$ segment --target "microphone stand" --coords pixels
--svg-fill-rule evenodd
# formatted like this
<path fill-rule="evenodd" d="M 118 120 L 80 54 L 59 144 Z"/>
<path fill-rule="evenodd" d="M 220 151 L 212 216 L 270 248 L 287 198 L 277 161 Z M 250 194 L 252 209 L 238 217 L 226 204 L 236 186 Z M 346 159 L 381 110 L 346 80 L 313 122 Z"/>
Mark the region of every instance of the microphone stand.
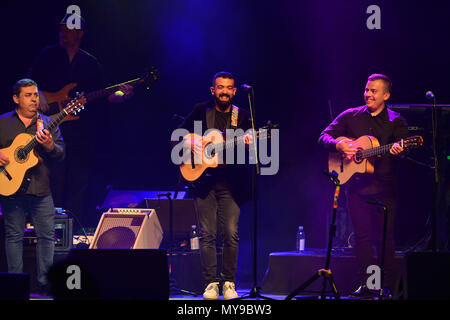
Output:
<path fill-rule="evenodd" d="M 325 267 L 323 269 L 319 269 L 316 273 L 290 293 L 284 300 L 291 300 L 299 293 L 303 291 L 308 287 L 315 281 L 322 277 L 323 277 L 323 281 L 321 295 L 317 297 L 323 300 L 326 299 L 326 287 L 328 283 L 335 299 L 341 299 L 339 294 L 330 268 L 332 247 L 333 243 L 333 239 L 336 233 L 336 218 L 338 206 L 338 202 L 340 191 L 340 182 L 338 178 L 338 174 L 334 171 L 330 172 L 324 171 L 324 174 L 330 178 L 333 182 L 335 186 L 335 189 L 333 201 L 333 209 L 332 220 L 330 225 L 328 241 L 328 245 L 326 257 Z"/>
<path fill-rule="evenodd" d="M 382 243 L 380 267 L 381 271 L 380 288 L 378 297 L 379 299 L 383 299 L 385 290 L 384 287 L 385 262 L 386 241 L 387 227 L 387 206 L 379 201 L 377 201 L 367 200 L 366 202 L 373 205 L 377 206 L 383 209 L 383 228 Z"/>
<path fill-rule="evenodd" d="M 433 146 L 434 168 L 433 195 L 434 199 L 433 200 L 432 221 L 431 240 L 431 246 L 432 252 L 436 252 L 437 248 L 437 212 L 438 208 L 439 192 L 439 162 L 437 148 L 437 112 L 436 99 L 433 93 L 430 97 L 431 102 L 432 122 L 432 132 Z"/>
<path fill-rule="evenodd" d="M 260 169 L 257 150 L 256 141 L 255 119 L 254 104 L 254 88 L 249 86 L 245 87 L 243 86 L 243 90 L 247 90 L 248 94 L 249 107 L 250 111 L 253 139 L 253 144 L 255 159 L 255 164 L 253 173 L 252 186 L 253 214 L 253 220 L 254 218 L 253 227 L 253 286 L 248 294 L 234 299 L 232 300 L 238 300 L 259 298 L 269 300 L 275 300 L 264 296 L 260 294 L 260 288 L 257 284 L 257 215 L 257 178 L 260 173 Z"/>

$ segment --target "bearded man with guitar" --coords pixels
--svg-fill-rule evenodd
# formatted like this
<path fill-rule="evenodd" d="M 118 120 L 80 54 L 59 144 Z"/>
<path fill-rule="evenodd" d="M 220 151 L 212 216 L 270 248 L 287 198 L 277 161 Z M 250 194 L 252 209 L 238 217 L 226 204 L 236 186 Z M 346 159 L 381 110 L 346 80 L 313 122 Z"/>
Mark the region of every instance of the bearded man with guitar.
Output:
<path fill-rule="evenodd" d="M 235 282 L 238 253 L 238 223 L 241 205 L 250 198 L 250 178 L 247 166 L 243 164 L 224 164 L 214 167 L 207 168 L 200 178 L 189 185 L 194 196 L 200 230 L 200 252 L 204 279 L 206 285 L 203 297 L 212 300 L 219 298 L 219 286 L 222 285 L 222 291 L 225 299 L 236 298 Z M 214 76 L 210 92 L 214 100 L 198 104 L 179 127 L 192 133 L 196 122 L 201 124 L 203 132 L 210 129 L 216 129 L 220 132 L 224 132 L 228 129 L 241 129 L 246 132 L 251 127 L 250 116 L 248 112 L 237 107 L 232 103 L 236 92 L 234 77 L 229 72 L 219 72 Z M 184 137 L 184 145 L 202 161 L 205 142 L 195 138 L 190 134 Z M 222 260 L 222 269 L 220 275 L 217 274 L 217 248 L 221 247 L 223 241 Z M 242 140 L 247 147 L 253 140 L 252 134 L 246 134 L 236 140 Z M 201 163 L 191 162 L 188 166 L 192 168 L 196 165 L 201 167 Z"/>
<path fill-rule="evenodd" d="M 349 192 L 348 207 L 354 230 L 355 251 L 358 267 L 358 278 L 361 285 L 352 295 L 357 296 L 363 296 L 371 293 L 366 284 L 368 276 L 367 267 L 373 264 L 372 239 L 372 232 L 374 232 L 377 250 L 378 261 L 382 260 L 381 255 L 384 217 L 377 207 L 366 201 L 377 201 L 387 206 L 387 231 L 386 235 L 384 292 L 388 293 L 388 289 L 393 289 L 396 281 L 393 266 L 395 249 L 394 240 L 394 219 L 397 205 L 395 168 L 397 159 L 403 156 L 407 149 L 408 144 L 408 129 L 406 121 L 400 114 L 389 109 L 386 105 L 386 101 L 390 98 L 392 85 L 390 80 L 387 76 L 380 74 L 372 74 L 368 79 L 364 93 L 365 105 L 345 110 L 321 133 L 319 141 L 330 153 L 330 169 L 334 170 L 346 185 Z M 423 143 L 421 137 L 415 137 L 412 141 L 415 146 L 419 146 Z"/>
<path fill-rule="evenodd" d="M 0 116 L 0 171 L 2 186 L 2 190 L 10 180 L 19 179 L 17 191 L 8 191 L 0 195 L 1 207 L 4 218 L 5 226 L 6 253 L 8 268 L 8 272 L 23 273 L 23 238 L 27 213 L 31 216 L 37 237 L 37 281 L 41 291 L 46 292 L 48 284 L 46 273 L 53 262 L 54 244 L 54 220 L 55 210 L 50 188 L 49 175 L 50 163 L 64 160 L 65 147 L 58 125 L 47 127 L 53 119 L 38 112 L 39 102 L 39 97 L 37 85 L 32 79 L 22 79 L 15 84 L 13 90 L 13 99 L 16 105 L 16 109 Z M 34 140 L 36 147 L 30 150 L 30 154 L 20 153 L 21 147 L 15 148 L 16 152 L 7 153 L 7 148 L 14 145 L 13 141 L 24 139 L 20 137 L 25 137 L 25 140 Z M 33 162 L 25 175 L 19 172 L 13 163 L 26 163 L 28 160 Z M 19 145 L 26 144 L 19 141 Z"/>

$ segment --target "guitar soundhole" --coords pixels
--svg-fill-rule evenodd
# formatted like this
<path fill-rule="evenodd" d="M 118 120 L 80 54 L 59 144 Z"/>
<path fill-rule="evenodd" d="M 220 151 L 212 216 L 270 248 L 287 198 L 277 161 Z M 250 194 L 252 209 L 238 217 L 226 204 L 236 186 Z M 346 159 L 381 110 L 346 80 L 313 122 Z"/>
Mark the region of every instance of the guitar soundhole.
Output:
<path fill-rule="evenodd" d="M 359 163 L 358 164 L 362 162 L 363 160 L 362 150 L 358 150 L 354 156 L 354 159 L 355 163 Z"/>
<path fill-rule="evenodd" d="M 211 143 L 209 143 L 205 146 L 204 150 L 205 152 L 205 156 L 209 159 L 212 159 L 215 155 L 215 149 L 211 147 Z"/>
<path fill-rule="evenodd" d="M 22 148 L 19 148 L 15 153 L 15 158 L 17 162 L 22 163 L 26 161 L 28 156 L 27 152 Z"/>

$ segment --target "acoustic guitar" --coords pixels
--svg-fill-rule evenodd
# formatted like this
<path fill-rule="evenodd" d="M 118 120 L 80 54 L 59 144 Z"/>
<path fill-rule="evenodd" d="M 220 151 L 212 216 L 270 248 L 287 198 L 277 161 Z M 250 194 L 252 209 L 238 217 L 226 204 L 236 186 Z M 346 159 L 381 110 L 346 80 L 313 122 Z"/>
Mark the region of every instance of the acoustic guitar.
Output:
<path fill-rule="evenodd" d="M 22 133 L 17 135 L 12 143 L 9 147 L 0 150 L 0 152 L 7 156 L 11 162 L 3 166 L 0 166 L 0 195 L 9 196 L 17 192 L 21 186 L 27 171 L 38 164 L 39 160 L 34 149 L 38 144 L 36 137 L 37 136 L 26 133 Z M 51 122 L 44 128 L 50 131 L 56 127 L 67 116 L 74 114 L 82 109 L 86 100 L 82 97 L 80 98 L 76 98 L 69 102 L 66 107 L 57 114 L 55 116 Z"/>
<path fill-rule="evenodd" d="M 389 152 L 394 143 L 380 146 L 378 139 L 372 136 L 364 135 L 355 140 L 355 139 L 344 137 L 337 138 L 338 141 L 345 139 L 353 140 L 353 146 L 358 150 L 354 156 L 350 159 L 346 158 L 344 154 L 337 152 L 331 152 L 328 159 L 329 171 L 338 173 L 340 184 L 345 184 L 356 173 L 369 174 L 373 174 L 374 170 L 374 161 L 377 156 L 381 156 Z M 413 136 L 396 142 L 405 149 L 412 149 L 420 147 L 423 145 L 423 140 L 421 136 Z"/>
<path fill-rule="evenodd" d="M 181 175 L 186 180 L 190 182 L 196 181 L 202 176 L 206 169 L 218 167 L 220 164 L 219 154 L 223 151 L 237 147 L 244 144 L 244 135 L 240 136 L 234 136 L 233 139 L 227 140 L 226 135 L 218 130 L 213 130 L 203 137 L 193 133 L 188 134 L 183 138 L 186 140 L 201 142 L 202 146 L 201 154 L 197 155 L 191 153 L 180 166 Z M 255 139 L 269 139 L 271 135 L 268 125 L 258 130 L 255 134 Z M 269 126 L 274 129 L 277 125 L 273 125 Z"/>

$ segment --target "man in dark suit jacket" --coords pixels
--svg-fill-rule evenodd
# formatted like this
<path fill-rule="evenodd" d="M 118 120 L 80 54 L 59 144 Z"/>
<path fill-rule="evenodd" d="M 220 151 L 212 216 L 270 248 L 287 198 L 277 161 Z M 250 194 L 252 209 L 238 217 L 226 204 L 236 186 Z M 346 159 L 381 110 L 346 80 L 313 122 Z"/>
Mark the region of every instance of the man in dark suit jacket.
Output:
<path fill-rule="evenodd" d="M 228 164 L 214 168 L 208 168 L 199 180 L 208 181 L 200 187 L 190 189 L 194 195 L 200 229 L 200 249 L 204 278 L 207 285 L 203 297 L 207 299 L 218 299 L 220 283 L 223 283 L 223 294 L 225 299 L 236 298 L 235 281 L 238 252 L 238 223 L 240 212 L 240 206 L 249 199 L 250 191 L 250 178 L 247 166 L 243 164 Z M 214 101 L 197 104 L 194 109 L 186 118 L 180 127 L 194 133 L 195 125 L 201 124 L 203 132 L 209 129 L 216 129 L 222 132 L 228 129 L 241 129 L 243 133 L 251 127 L 250 116 L 249 112 L 237 108 L 232 102 L 236 93 L 236 89 L 233 76 L 227 72 L 220 72 L 214 75 L 211 93 L 214 97 Z M 217 276 L 217 257 L 216 246 L 221 237 L 223 237 L 223 265 L 221 275 Z M 196 154 L 201 153 L 202 147 L 201 142 L 186 139 L 183 144 Z M 246 146 L 252 143 L 252 136 L 247 132 L 243 139 Z"/>

